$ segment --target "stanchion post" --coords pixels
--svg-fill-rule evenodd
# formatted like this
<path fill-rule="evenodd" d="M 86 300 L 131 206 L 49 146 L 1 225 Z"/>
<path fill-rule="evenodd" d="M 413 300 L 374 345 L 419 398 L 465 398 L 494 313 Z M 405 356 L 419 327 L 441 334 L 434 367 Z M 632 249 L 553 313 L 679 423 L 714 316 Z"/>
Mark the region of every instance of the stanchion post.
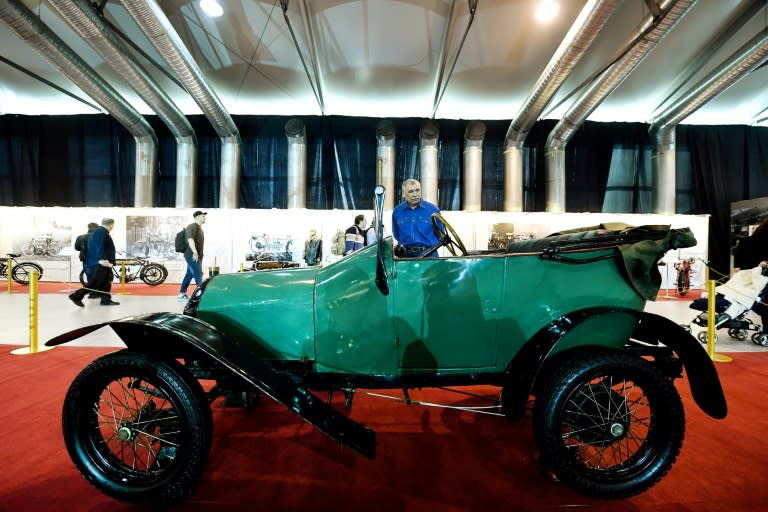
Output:
<path fill-rule="evenodd" d="M 121 261 L 121 274 L 120 272 L 121 278 L 121 295 L 125 295 L 126 291 L 125 286 L 125 275 L 126 271 L 125 266 L 125 261 Z"/>
<path fill-rule="evenodd" d="M 32 354 L 54 348 L 55 347 L 44 347 L 41 351 L 38 346 L 38 274 L 37 270 L 33 270 L 29 275 L 29 342 L 28 347 L 21 348 L 13 350 L 11 353 L 15 355 L 21 355 Z"/>
<path fill-rule="evenodd" d="M 708 307 L 707 312 L 707 352 L 711 360 L 718 362 L 731 362 L 732 358 L 724 355 L 715 353 L 714 347 L 715 345 L 716 318 L 716 300 L 715 281 L 707 278 Z M 709 277 L 708 272 L 707 273 L 707 277 Z"/>
<path fill-rule="evenodd" d="M 12 293 L 12 282 L 13 260 L 12 258 L 8 258 L 7 263 L 7 291 L 9 294 Z"/>

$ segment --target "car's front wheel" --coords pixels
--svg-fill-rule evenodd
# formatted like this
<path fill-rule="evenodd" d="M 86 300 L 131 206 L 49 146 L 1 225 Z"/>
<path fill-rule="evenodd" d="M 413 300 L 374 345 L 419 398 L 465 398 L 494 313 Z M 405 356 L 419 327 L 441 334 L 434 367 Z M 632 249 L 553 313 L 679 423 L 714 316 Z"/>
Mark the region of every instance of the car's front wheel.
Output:
<path fill-rule="evenodd" d="M 623 498 L 643 492 L 654 485 L 667 473 L 679 454 L 684 436 L 685 424 L 682 402 L 672 382 L 646 360 L 626 353 L 597 350 L 575 356 L 552 374 L 534 406 L 534 432 L 543 463 L 562 481 L 582 494 L 602 498 Z"/>
<path fill-rule="evenodd" d="M 145 354 L 122 351 L 107 355 L 93 362 L 78 375 L 71 385 L 65 400 L 63 412 L 63 436 L 70 456 L 82 475 L 94 486 L 109 496 L 126 501 L 144 503 L 150 502 L 171 503 L 191 493 L 194 484 L 202 472 L 210 448 L 211 430 L 211 412 L 197 381 L 184 374 L 186 370 L 174 361 L 156 360 Z"/>

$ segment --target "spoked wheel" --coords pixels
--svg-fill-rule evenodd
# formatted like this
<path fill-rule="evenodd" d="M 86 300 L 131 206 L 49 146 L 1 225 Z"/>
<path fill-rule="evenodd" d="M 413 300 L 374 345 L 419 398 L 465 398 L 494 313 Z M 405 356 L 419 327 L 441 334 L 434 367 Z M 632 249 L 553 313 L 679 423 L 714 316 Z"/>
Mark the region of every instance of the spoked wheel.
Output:
<path fill-rule="evenodd" d="M 45 249 L 45 255 L 50 256 L 54 256 L 58 254 L 61 250 L 62 248 L 60 243 L 59 242 L 54 240 L 47 245 Z"/>
<path fill-rule="evenodd" d="M 155 286 L 163 283 L 167 277 L 168 273 L 167 269 L 161 265 L 156 263 L 152 263 L 145 266 L 140 273 L 140 279 L 150 286 Z"/>
<path fill-rule="evenodd" d="M 572 358 L 552 375 L 534 406 L 534 432 L 543 463 L 563 482 L 585 495 L 603 498 L 623 498 L 643 492 L 654 485 L 667 473 L 679 454 L 684 435 L 684 412 L 681 400 L 672 382 L 648 362 L 637 356 L 619 352 L 593 351 Z"/>
<path fill-rule="evenodd" d="M 431 220 L 433 229 L 440 241 L 437 245 L 425 251 L 420 257 L 423 258 L 427 257 L 434 252 L 441 246 L 446 246 L 450 253 L 456 257 L 455 246 L 465 257 L 468 253 L 462 241 L 456 232 L 440 213 L 432 213 Z"/>
<path fill-rule="evenodd" d="M 199 384 L 178 362 L 153 359 L 147 355 L 124 350 L 103 357 L 93 362 L 78 375 L 70 387 L 65 400 L 63 412 L 63 434 L 68 452 L 81 474 L 95 487 L 109 496 L 131 502 L 153 502 L 170 503 L 190 494 L 195 483 L 202 471 L 210 448 L 212 432 L 212 420 L 210 408 Z"/>
<path fill-rule="evenodd" d="M 22 245 L 21 250 L 22 254 L 26 256 L 31 256 L 35 255 L 36 251 L 35 245 L 31 242 L 27 242 Z"/>
<path fill-rule="evenodd" d="M 18 263 L 13 266 L 12 275 L 13 280 L 20 284 L 26 285 L 29 284 L 32 271 L 37 271 L 38 275 L 38 279 L 41 279 L 43 275 L 43 270 L 41 266 L 37 264 L 29 262 L 21 262 L 23 263 Z"/>

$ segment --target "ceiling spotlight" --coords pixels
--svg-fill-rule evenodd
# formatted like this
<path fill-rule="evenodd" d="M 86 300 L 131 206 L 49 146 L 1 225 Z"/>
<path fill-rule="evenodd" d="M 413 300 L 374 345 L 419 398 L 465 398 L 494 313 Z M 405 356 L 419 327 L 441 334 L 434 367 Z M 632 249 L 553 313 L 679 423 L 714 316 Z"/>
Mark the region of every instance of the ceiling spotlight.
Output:
<path fill-rule="evenodd" d="M 204 12 L 210 16 L 215 17 L 219 17 L 223 15 L 223 9 L 217 0 L 200 0 L 199 4 L 201 8 Z"/>
<path fill-rule="evenodd" d="M 544 22 L 549 21 L 555 17 L 559 11 L 560 7 L 559 3 L 554 0 L 541 0 L 535 12 L 535 16 L 537 20 Z"/>

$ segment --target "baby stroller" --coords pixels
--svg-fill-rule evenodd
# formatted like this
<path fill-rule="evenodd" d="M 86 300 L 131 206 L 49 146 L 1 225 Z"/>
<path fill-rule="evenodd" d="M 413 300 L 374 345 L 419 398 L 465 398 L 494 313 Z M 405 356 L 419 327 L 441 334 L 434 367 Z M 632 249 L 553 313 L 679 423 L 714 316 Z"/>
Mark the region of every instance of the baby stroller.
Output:
<path fill-rule="evenodd" d="M 741 341 L 746 340 L 752 331 L 751 340 L 757 344 L 768 348 L 768 333 L 764 333 L 761 325 L 754 322 L 747 316 L 756 303 L 768 300 L 768 268 L 755 268 L 736 272 L 727 282 L 717 287 L 715 299 L 716 329 L 728 329 L 728 334 L 731 338 Z M 704 297 L 695 300 L 690 304 L 690 308 L 702 312 L 690 323 L 702 327 L 708 327 L 708 297 Z M 701 343 L 707 344 L 707 330 L 698 333 L 697 338 Z M 690 325 L 686 327 L 691 332 Z M 715 343 L 718 336 L 715 334 Z"/>

